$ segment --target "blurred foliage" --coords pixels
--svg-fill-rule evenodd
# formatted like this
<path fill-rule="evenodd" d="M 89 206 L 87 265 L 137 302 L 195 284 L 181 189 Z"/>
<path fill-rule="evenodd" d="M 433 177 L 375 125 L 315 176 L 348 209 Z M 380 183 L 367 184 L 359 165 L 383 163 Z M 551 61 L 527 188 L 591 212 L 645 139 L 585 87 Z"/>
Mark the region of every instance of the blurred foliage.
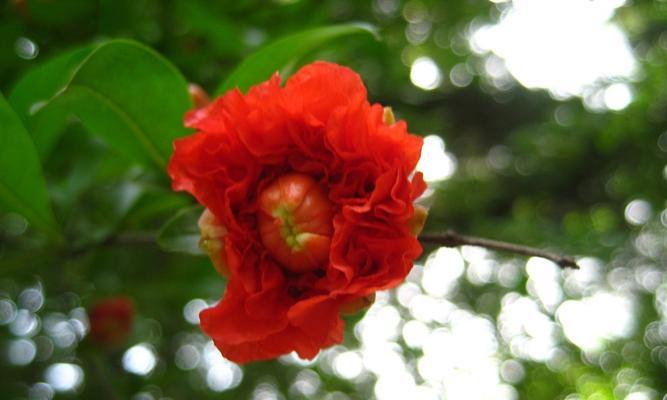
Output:
<path fill-rule="evenodd" d="M 433 332 L 458 330 L 454 320 L 421 317 L 401 298 L 401 290 L 425 291 L 443 307 L 453 307 L 493 326 L 494 358 L 502 365 L 497 376 L 506 398 L 545 399 L 662 399 L 667 390 L 667 214 L 665 210 L 667 190 L 667 2 L 637 0 L 617 9 L 615 20 L 627 33 L 642 73 L 632 82 L 634 101 L 621 111 L 590 110 L 580 98 L 555 99 L 546 91 L 526 89 L 516 82 L 497 88 L 484 70 L 485 56 L 471 52 L 467 39 L 472 27 L 496 21 L 507 5 L 481 0 L 265 1 L 141 0 L 9 0 L 0 8 L 0 89 L 14 110 L 0 98 L 0 205 L 0 380 L 3 399 L 51 399 L 54 388 L 42 382 L 78 376 L 71 366 L 80 366 L 84 381 L 75 391 L 56 392 L 56 398 L 160 399 L 221 398 L 292 398 L 365 399 L 385 393 L 377 373 L 366 370 L 351 379 L 331 366 L 332 358 L 365 347 L 362 315 L 348 321 L 345 343 L 310 363 L 290 358 L 238 367 L 221 363 L 191 316 L 203 302 L 215 302 L 225 285 L 204 257 L 162 251 L 155 243 L 163 224 L 194 203 L 189 197 L 171 192 L 163 166 L 172 139 L 186 132 L 178 122 L 189 105 L 184 84 L 195 81 L 212 94 L 257 48 L 286 36 L 294 41 L 273 47 L 276 55 L 260 58 L 285 65 L 255 69 L 259 75 L 316 59 L 329 59 L 349 66 L 362 74 L 372 101 L 392 106 L 398 117 L 407 120 L 412 131 L 442 137 L 458 168 L 452 177 L 435 184 L 427 232 L 453 228 L 464 233 L 559 249 L 584 257 L 584 272 L 557 272 L 553 280 L 562 296 L 553 304 L 544 299 L 531 263 L 502 254 L 489 256 L 493 278 L 481 279 L 470 256 L 448 290 L 437 296 L 428 289 L 428 260 L 399 291 L 384 294 L 366 318 L 389 318 L 391 309 L 401 315 L 396 330 L 417 319 Z M 632 301 L 631 330 L 609 338 L 594 352 L 576 341 L 564 320 L 563 306 L 609 292 Z M 125 348 L 102 352 L 85 339 L 85 309 L 98 299 L 123 294 L 133 298 L 137 314 L 133 332 Z M 513 301 L 533 304 L 554 327 L 554 352 L 542 359 L 523 353 L 503 329 L 504 311 Z M 432 58 L 444 73 L 443 85 L 427 92 L 410 83 L 410 65 L 423 55 Z M 396 350 L 419 386 L 428 384 L 418 363 L 425 350 L 398 334 Z M 127 371 L 128 348 L 151 350 L 157 364 L 143 373 Z M 300 32 L 331 24 L 365 23 L 377 27 L 379 42 L 356 25 L 339 25 L 322 38 Z M 458 67 L 470 71 L 470 82 L 453 86 L 447 75 Z M 27 200 L 21 205 L 41 208 L 41 214 L 7 201 L 5 186 Z M 191 249 L 194 238 L 173 237 L 168 225 L 160 237 Z M 227 367 L 229 383 L 211 378 L 210 363 Z M 52 208 L 60 233 L 39 229 L 50 225 Z M 642 208 L 640 221 L 633 220 L 631 206 Z M 35 149 L 26 139 L 25 130 L 31 134 Z M 435 257 L 427 247 L 424 259 Z M 435 386 L 436 396 L 447 390 Z"/>

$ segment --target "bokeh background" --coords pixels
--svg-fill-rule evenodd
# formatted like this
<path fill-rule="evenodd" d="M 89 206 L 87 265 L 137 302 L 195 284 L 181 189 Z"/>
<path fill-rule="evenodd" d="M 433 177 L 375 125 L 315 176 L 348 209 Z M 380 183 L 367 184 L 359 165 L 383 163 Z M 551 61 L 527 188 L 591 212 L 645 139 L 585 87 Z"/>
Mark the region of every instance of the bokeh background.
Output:
<path fill-rule="evenodd" d="M 43 164 L 53 207 L 76 251 L 53 250 L 19 214 L 0 212 L 0 398 L 37 400 L 77 398 L 153 400 L 162 399 L 471 399 L 662 400 L 667 392 L 667 4 L 658 0 L 371 0 L 276 1 L 132 0 L 9 0 L 0 6 L 0 90 L 7 95 L 21 74 L 65 50 L 109 38 L 131 38 L 152 47 L 177 66 L 188 80 L 212 91 L 244 57 L 278 37 L 322 25 L 358 21 L 376 25 L 381 38 L 343 39 L 330 43 L 300 60 L 327 59 L 347 65 L 361 73 L 372 101 L 392 106 L 397 116 L 408 121 L 410 130 L 426 137 L 420 166 L 431 186 L 425 201 L 432 208 L 426 231 L 433 232 L 453 228 L 460 232 L 562 250 L 578 256 L 582 269 L 563 271 L 545 259 L 516 257 L 471 247 L 449 248 L 428 247 L 406 282 L 394 290 L 381 293 L 366 314 L 349 318 L 345 342 L 308 361 L 289 355 L 274 361 L 238 366 L 222 358 L 198 327 L 198 311 L 218 300 L 225 286 L 206 258 L 165 252 L 149 238 L 191 198 L 170 192 L 166 174 L 129 163 L 72 118 L 63 136 Z M 121 294 L 131 299 L 135 310 L 133 330 L 121 346 L 109 350 L 90 341 L 88 310 L 96 301 Z"/>

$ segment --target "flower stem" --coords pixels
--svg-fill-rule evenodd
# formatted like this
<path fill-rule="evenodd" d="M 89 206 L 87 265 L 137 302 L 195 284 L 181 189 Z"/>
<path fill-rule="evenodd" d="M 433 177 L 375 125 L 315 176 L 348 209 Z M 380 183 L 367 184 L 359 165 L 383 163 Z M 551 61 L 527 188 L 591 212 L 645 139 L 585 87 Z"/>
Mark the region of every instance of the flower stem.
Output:
<path fill-rule="evenodd" d="M 557 264 L 562 268 L 569 268 L 580 269 L 574 257 L 567 255 L 533 247 L 478 237 L 462 235 L 452 230 L 449 230 L 443 233 L 427 233 L 419 236 L 419 240 L 424 243 L 430 243 L 448 247 L 456 247 L 464 245 L 478 246 L 494 250 L 506 251 L 517 254 L 544 258 L 552 261 Z"/>

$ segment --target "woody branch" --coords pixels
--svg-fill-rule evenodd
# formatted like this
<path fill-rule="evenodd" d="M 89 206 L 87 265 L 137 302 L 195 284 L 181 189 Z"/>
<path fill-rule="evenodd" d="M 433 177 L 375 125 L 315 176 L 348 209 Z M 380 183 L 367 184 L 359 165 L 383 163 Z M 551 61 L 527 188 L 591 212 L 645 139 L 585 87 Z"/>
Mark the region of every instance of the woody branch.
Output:
<path fill-rule="evenodd" d="M 447 247 L 456 247 L 464 245 L 478 246 L 494 250 L 504 251 L 522 255 L 539 257 L 547 259 L 554 262 L 562 268 L 571 268 L 578 269 L 579 267 L 574 257 L 567 255 L 543 249 L 517 244 L 477 237 L 472 236 L 462 235 L 452 230 L 441 233 L 435 233 L 423 234 L 419 236 L 419 240 L 424 243 L 429 243 Z"/>

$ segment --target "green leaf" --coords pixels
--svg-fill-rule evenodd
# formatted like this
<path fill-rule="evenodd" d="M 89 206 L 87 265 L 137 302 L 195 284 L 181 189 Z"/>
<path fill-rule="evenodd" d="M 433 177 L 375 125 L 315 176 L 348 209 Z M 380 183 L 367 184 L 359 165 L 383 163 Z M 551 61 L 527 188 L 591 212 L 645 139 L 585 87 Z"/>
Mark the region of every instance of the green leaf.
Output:
<path fill-rule="evenodd" d="M 68 115 L 68 111 L 54 101 L 48 109 L 43 109 L 45 105 L 64 88 L 71 79 L 77 68 L 96 47 L 90 45 L 86 45 L 61 54 L 32 69 L 21 78 L 13 88 L 7 99 L 19 116 L 32 135 L 35 146 L 41 158 L 45 158 L 57 141 L 63 131 Z"/>
<path fill-rule="evenodd" d="M 79 64 L 60 90 L 40 109 L 30 119 L 30 127 L 39 148 L 46 152 L 55 142 L 58 135 L 53 124 L 64 124 L 68 115 L 74 114 L 89 131 L 104 138 L 107 143 L 118 151 L 131 159 L 145 164 L 153 163 L 164 169 L 171 153 L 173 140 L 189 133 L 182 125 L 183 114 L 192 107 L 185 80 L 176 68 L 154 51 L 138 43 L 126 40 L 114 40 L 97 45 Z M 20 86 L 16 98 L 27 98 Z M 53 90 L 54 84 L 41 90 L 45 93 Z M 24 108 L 27 101 L 21 99 Z"/>
<path fill-rule="evenodd" d="M 293 67 L 300 58 L 328 42 L 345 36 L 362 35 L 371 35 L 377 38 L 377 31 L 372 25 L 357 23 L 351 23 L 324 27 L 301 32 L 281 38 L 264 47 L 248 57 L 242 62 L 237 67 L 218 88 L 216 93 L 221 94 L 236 87 L 245 92 L 251 86 L 265 80 L 277 71 L 285 72 Z"/>
<path fill-rule="evenodd" d="M 0 207 L 19 213 L 35 226 L 43 230 L 52 236 L 59 237 L 52 211 L 50 207 L 46 185 L 42 173 L 38 156 L 30 137 L 22 124 L 20 119 L 2 95 L 0 95 L 0 157 Z"/>
<path fill-rule="evenodd" d="M 202 206 L 197 205 L 185 208 L 180 211 L 164 224 L 158 235 L 157 243 L 163 250 L 171 252 L 177 252 L 198 255 L 205 254 L 199 247 L 200 233 L 198 225 L 198 220 L 204 210 Z"/>
<path fill-rule="evenodd" d="M 64 88 L 71 79 L 77 68 L 89 55 L 96 46 L 86 45 L 63 53 L 47 61 L 28 71 L 14 86 L 7 99 L 21 119 L 25 121 L 41 107 L 45 105 L 48 101 Z"/>

